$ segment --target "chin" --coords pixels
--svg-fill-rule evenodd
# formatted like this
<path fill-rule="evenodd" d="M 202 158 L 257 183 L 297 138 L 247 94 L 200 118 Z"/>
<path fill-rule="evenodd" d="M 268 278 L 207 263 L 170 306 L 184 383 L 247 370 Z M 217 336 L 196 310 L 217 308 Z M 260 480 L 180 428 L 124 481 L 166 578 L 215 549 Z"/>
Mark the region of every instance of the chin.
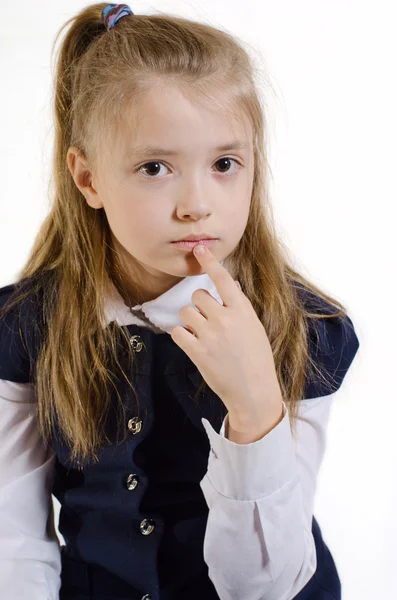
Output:
<path fill-rule="evenodd" d="M 194 275 L 201 274 L 205 272 L 202 266 L 198 262 L 195 256 L 193 254 L 186 257 L 182 264 L 180 261 L 173 261 L 173 265 L 169 268 L 165 269 L 167 273 L 173 276 L 183 278 L 190 275 Z"/>

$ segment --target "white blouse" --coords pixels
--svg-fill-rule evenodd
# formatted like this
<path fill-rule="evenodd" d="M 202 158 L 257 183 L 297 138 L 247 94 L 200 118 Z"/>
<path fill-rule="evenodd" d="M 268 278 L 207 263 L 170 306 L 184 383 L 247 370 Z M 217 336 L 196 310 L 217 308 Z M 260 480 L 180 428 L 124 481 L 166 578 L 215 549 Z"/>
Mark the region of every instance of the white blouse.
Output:
<path fill-rule="evenodd" d="M 218 435 L 206 418 L 201 419 L 211 446 L 206 474 L 200 483 L 209 511 L 203 551 L 211 579 L 221 600 L 291 600 L 305 586 L 316 570 L 316 551 L 311 528 L 317 476 L 325 453 L 327 425 L 334 394 L 300 401 L 295 441 L 291 435 L 289 418 L 285 403 L 283 419 L 264 437 L 250 444 L 236 444 L 224 436 L 225 420 Z M 4 600 L 58 600 L 61 581 L 60 542 L 53 529 L 53 508 L 51 492 L 56 455 L 51 449 L 46 450 L 37 426 L 37 404 L 35 400 L 33 384 L 0 380 L 0 597 Z M 131 312 L 116 291 L 106 299 L 106 323 L 115 320 L 126 325 L 134 323 L 170 333 L 173 326 L 181 324 L 178 314 L 180 309 L 190 302 L 194 289 L 205 288 L 222 304 L 211 278 L 205 274 L 185 278 L 166 293 L 149 302 L 133 307 L 134 312 L 141 312 L 141 318 Z"/>

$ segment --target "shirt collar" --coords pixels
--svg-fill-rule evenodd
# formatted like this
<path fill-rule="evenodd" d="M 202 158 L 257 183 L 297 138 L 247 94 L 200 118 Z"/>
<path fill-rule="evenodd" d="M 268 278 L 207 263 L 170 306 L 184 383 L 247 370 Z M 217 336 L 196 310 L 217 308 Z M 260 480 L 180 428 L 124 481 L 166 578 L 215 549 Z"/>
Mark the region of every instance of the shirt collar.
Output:
<path fill-rule="evenodd" d="M 179 318 L 179 312 L 186 305 L 194 306 L 191 296 L 196 289 L 205 289 L 223 306 L 223 301 L 219 295 L 215 285 L 207 273 L 195 276 L 187 276 L 170 289 L 153 300 L 136 305 L 130 308 L 125 303 L 122 297 L 114 285 L 105 298 L 105 327 L 111 322 L 116 321 L 121 325 L 139 324 L 147 327 L 146 319 L 156 328 L 169 334 L 176 325 L 183 325 Z M 221 261 L 222 266 L 226 261 Z"/>

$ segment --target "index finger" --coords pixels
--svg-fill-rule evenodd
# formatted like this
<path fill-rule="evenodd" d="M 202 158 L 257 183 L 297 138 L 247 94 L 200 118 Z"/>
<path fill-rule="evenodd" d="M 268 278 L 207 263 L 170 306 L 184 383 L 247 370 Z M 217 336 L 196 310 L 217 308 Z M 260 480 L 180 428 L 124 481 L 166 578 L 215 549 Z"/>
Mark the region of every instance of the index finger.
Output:
<path fill-rule="evenodd" d="M 240 292 L 236 286 L 233 279 L 227 270 L 215 257 L 209 248 L 201 245 L 196 245 L 193 251 L 198 261 L 212 280 L 223 302 L 224 306 L 229 306 L 235 304 L 239 299 Z M 205 250 L 201 255 L 200 250 Z"/>

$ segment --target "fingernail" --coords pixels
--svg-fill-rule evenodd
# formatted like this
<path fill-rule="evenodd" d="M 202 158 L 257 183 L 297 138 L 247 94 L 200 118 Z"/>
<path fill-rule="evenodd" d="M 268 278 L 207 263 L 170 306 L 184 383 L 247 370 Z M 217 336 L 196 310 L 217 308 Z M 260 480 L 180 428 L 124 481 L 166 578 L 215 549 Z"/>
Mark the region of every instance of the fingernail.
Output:
<path fill-rule="evenodd" d="M 203 255 L 205 251 L 205 247 L 201 245 L 196 245 L 194 249 L 196 254 L 201 255 Z"/>

